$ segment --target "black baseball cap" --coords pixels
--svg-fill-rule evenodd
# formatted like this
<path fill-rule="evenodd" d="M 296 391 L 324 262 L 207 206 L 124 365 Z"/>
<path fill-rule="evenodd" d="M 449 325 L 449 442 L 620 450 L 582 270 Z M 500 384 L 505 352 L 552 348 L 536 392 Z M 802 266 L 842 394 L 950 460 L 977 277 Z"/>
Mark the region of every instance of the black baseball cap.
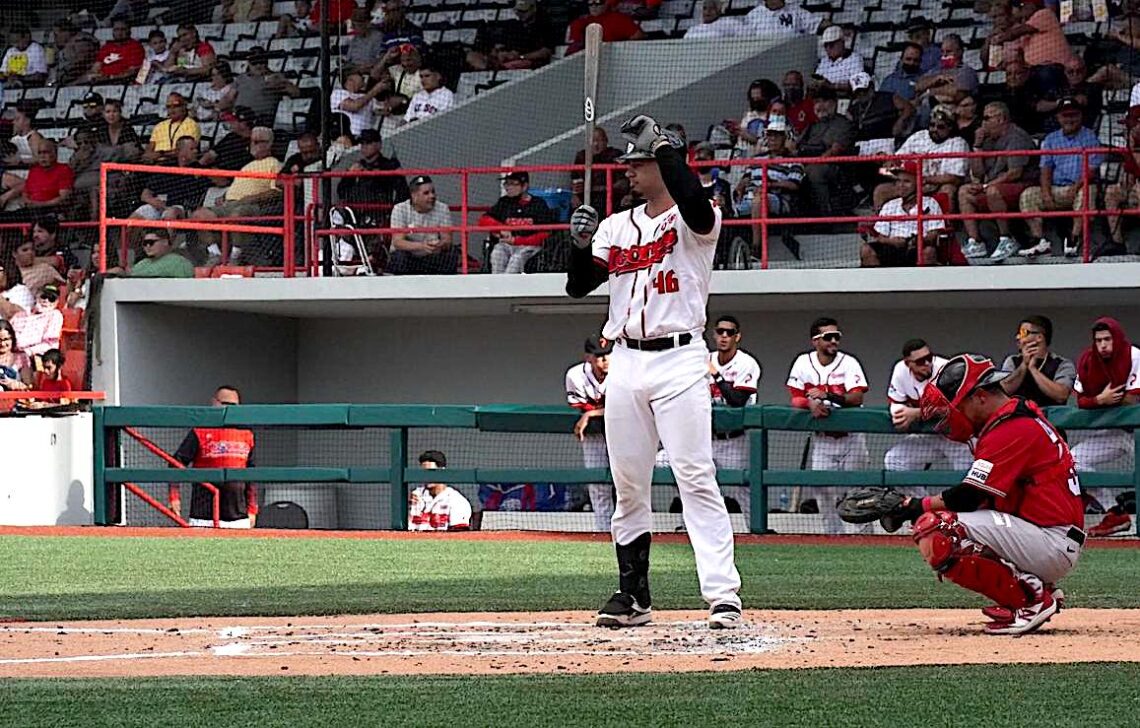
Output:
<path fill-rule="evenodd" d="M 511 171 L 504 175 L 503 181 L 513 181 L 522 184 L 529 184 L 529 173 L 525 171 Z"/>
<path fill-rule="evenodd" d="M 416 175 L 410 182 L 410 187 L 415 188 L 427 184 L 432 184 L 433 181 L 431 177 L 427 175 Z"/>
<path fill-rule="evenodd" d="M 907 24 L 906 28 L 907 32 L 913 32 L 928 29 L 933 29 L 934 25 L 931 21 L 923 16 L 919 15 L 911 18 Z"/>
<path fill-rule="evenodd" d="M 90 92 L 84 96 L 82 100 L 82 105 L 87 106 L 95 105 L 102 106 L 104 103 L 104 98 L 98 93 L 94 92 Z"/>
<path fill-rule="evenodd" d="M 586 339 L 584 349 L 586 354 L 597 356 L 608 355 L 613 351 L 613 342 L 595 334 Z"/>
<path fill-rule="evenodd" d="M 363 129 L 358 138 L 359 144 L 376 143 L 381 143 L 381 136 L 378 130 L 374 129 Z"/>
<path fill-rule="evenodd" d="M 1075 98 L 1069 97 L 1063 97 L 1059 102 L 1055 112 L 1059 114 L 1069 111 L 1083 111 L 1083 106 Z"/>

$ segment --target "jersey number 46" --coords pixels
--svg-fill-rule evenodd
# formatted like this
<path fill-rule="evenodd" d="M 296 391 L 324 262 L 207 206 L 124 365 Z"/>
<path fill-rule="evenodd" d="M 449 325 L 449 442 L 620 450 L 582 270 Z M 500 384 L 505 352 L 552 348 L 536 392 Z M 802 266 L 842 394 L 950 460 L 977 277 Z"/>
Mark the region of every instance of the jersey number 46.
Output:
<path fill-rule="evenodd" d="M 679 283 L 674 270 L 668 271 L 659 271 L 653 282 L 653 286 L 656 290 L 658 294 L 662 295 L 679 291 Z"/>

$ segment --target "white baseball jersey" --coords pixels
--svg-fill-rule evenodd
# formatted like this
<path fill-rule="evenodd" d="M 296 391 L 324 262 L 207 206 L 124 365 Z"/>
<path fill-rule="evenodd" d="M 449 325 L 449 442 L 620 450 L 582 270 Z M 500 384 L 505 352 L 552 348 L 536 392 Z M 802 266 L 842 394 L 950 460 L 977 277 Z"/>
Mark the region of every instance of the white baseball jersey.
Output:
<path fill-rule="evenodd" d="M 821 364 L 815 351 L 800 354 L 792 365 L 786 385 L 796 396 L 804 396 L 809 389 L 820 387 L 826 389 L 827 393 L 842 395 L 850 392 L 868 389 L 867 380 L 860 363 L 854 356 L 838 351 L 835 358 L 827 367 Z"/>
<path fill-rule="evenodd" d="M 442 531 L 469 528 L 472 512 L 471 505 L 463 495 L 449 486 L 444 488 L 438 495 L 433 496 L 425 485 L 413 490 L 409 513 L 409 531 Z"/>
<path fill-rule="evenodd" d="M 745 32 L 741 35 L 754 36 L 771 36 L 806 35 L 815 33 L 822 19 L 790 3 L 778 10 L 770 10 L 762 2 L 745 15 L 744 20 Z"/>
<path fill-rule="evenodd" d="M 1125 392 L 1130 394 L 1140 390 L 1140 348 L 1133 346 L 1131 349 L 1131 366 L 1129 375 L 1125 383 Z M 1083 386 L 1079 378 L 1074 383 L 1074 391 L 1078 394 L 1085 394 Z M 1091 392 L 1087 394 L 1094 395 L 1099 394 L 1099 392 Z"/>
<path fill-rule="evenodd" d="M 698 336 L 704 331 L 709 285 L 722 214 L 719 208 L 713 205 L 715 220 L 711 230 L 702 236 L 688 228 L 675 205 L 655 217 L 648 217 L 644 203 L 632 210 L 619 212 L 603 220 L 593 238 L 592 251 L 595 258 L 604 263 L 609 271 L 609 318 L 602 332 L 602 336 L 613 341 L 623 338 L 650 339 L 688 332 Z"/>
<path fill-rule="evenodd" d="M 744 391 L 750 391 L 751 395 L 746 404 L 755 404 L 757 399 L 756 390 L 761 377 L 761 369 L 759 364 L 750 354 L 738 349 L 734 356 L 724 365 L 720 365 L 718 352 L 710 352 L 709 361 L 717 369 L 718 373 L 736 389 Z M 716 383 L 711 381 L 710 388 L 713 403 L 719 405 L 725 405 L 726 403 Z"/>
<path fill-rule="evenodd" d="M 894 365 L 887 393 L 888 399 L 892 405 L 897 404 L 911 406 L 917 406 L 928 383 L 936 377 L 941 368 L 945 365 L 947 360 L 939 356 L 935 355 L 932 362 L 933 366 L 931 378 L 920 382 L 910 370 L 904 360 L 900 360 Z"/>
<path fill-rule="evenodd" d="M 565 381 L 565 387 L 568 404 L 573 407 L 585 411 L 590 411 L 604 407 L 605 393 L 605 379 L 598 380 L 591 365 L 586 361 L 573 366 L 566 372 Z"/>

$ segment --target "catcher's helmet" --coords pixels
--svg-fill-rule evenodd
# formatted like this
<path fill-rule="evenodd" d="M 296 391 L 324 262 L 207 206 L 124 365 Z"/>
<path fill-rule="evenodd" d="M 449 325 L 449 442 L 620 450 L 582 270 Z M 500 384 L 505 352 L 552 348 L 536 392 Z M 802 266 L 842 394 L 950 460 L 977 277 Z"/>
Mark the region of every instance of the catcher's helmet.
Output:
<path fill-rule="evenodd" d="M 963 401 L 979 388 L 998 384 L 1011 374 L 997 368 L 990 358 L 973 354 L 961 354 L 953 358 L 942 367 L 933 381 L 926 386 L 921 399 L 921 415 L 923 420 L 933 420 L 935 429 L 953 440 L 966 442 L 975 434 L 973 426 L 959 408 Z"/>

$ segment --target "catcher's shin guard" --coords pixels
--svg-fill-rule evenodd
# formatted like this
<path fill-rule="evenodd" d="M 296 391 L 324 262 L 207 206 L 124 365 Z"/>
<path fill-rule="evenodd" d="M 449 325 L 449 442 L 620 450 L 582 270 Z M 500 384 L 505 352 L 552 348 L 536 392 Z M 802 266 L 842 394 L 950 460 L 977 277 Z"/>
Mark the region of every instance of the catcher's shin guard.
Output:
<path fill-rule="evenodd" d="M 649 568 L 649 556 L 651 541 L 651 533 L 647 532 L 642 534 L 626 545 L 617 544 L 616 548 L 619 571 L 619 587 L 620 591 L 633 596 L 642 607 L 649 607 L 651 603 L 650 597 L 648 576 Z"/>
<path fill-rule="evenodd" d="M 1020 574 L 1009 564 L 998 557 L 991 549 L 969 540 L 964 525 L 959 522 L 955 513 L 946 511 L 926 512 L 915 521 L 913 536 L 924 558 L 939 576 L 967 589 L 981 594 L 1002 606 L 1018 609 L 1028 606 L 1036 595 L 1032 577 Z"/>

